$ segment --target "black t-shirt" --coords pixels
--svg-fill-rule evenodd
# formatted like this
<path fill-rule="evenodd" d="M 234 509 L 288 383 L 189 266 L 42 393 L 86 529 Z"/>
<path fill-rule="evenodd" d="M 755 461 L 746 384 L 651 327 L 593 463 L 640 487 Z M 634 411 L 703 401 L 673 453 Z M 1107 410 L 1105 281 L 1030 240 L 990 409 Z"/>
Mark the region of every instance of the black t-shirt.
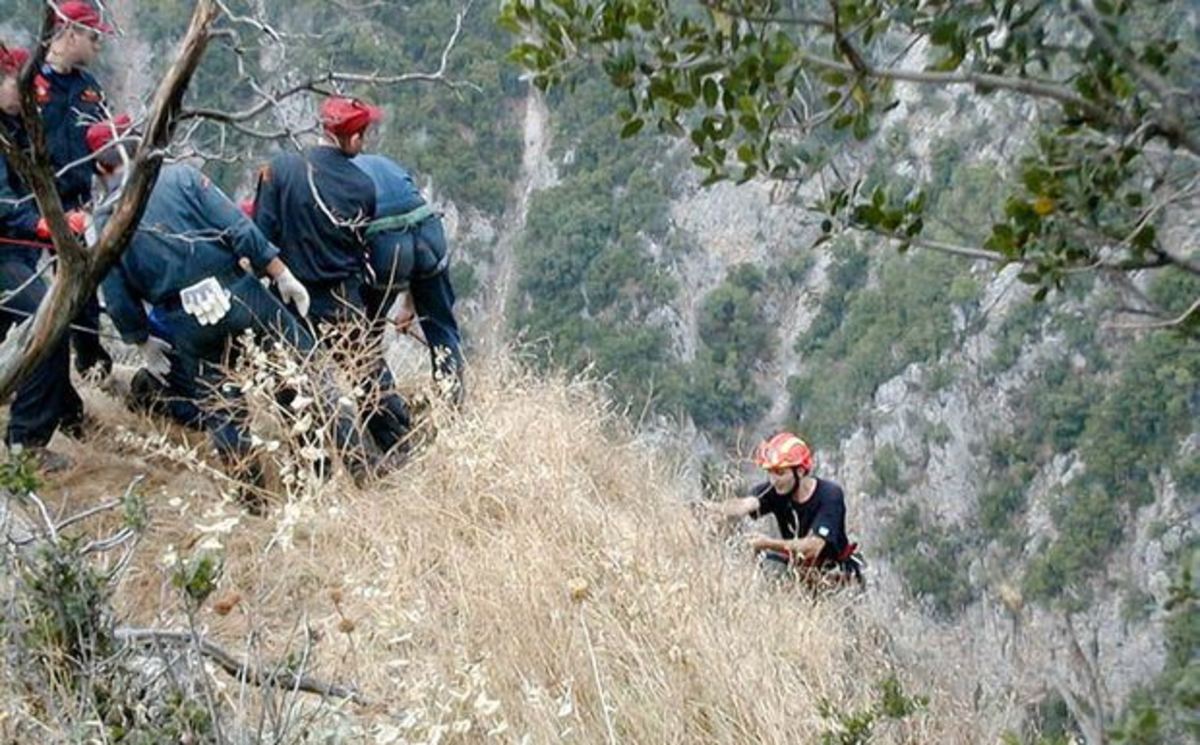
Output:
<path fill-rule="evenodd" d="M 300 280 L 309 285 L 336 282 L 362 273 L 365 267 L 368 248 L 361 229 L 376 213 L 375 187 L 371 179 L 337 148 L 326 146 L 314 146 L 301 153 L 287 153 L 277 156 L 260 173 L 256 203 L 255 223 L 267 238 L 280 249 L 280 257 Z M 320 197 L 320 204 L 314 194 L 314 186 Z"/>
<path fill-rule="evenodd" d="M 833 560 L 849 545 L 845 527 L 845 503 L 843 489 L 834 482 L 817 478 L 817 485 L 810 499 L 801 505 L 792 499 L 792 492 L 780 494 L 771 487 L 770 482 L 764 482 L 754 486 L 750 495 L 759 498 L 760 506 L 751 516 L 756 519 L 769 514 L 775 517 L 782 538 L 786 540 L 805 537 L 811 534 L 824 539 L 827 543 L 819 558 L 823 561 Z M 793 490 L 799 488 L 799 480 Z"/>

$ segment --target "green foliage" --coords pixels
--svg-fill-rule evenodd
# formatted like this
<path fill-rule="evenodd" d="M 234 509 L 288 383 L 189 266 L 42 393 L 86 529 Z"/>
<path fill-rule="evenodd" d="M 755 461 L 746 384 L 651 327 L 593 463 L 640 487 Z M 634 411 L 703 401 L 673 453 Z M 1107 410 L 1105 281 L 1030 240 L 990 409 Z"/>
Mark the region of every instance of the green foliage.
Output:
<path fill-rule="evenodd" d="M 996 334 L 995 343 L 991 357 L 985 364 L 986 371 L 994 375 L 1009 369 L 1018 359 L 1028 338 L 1038 327 L 1045 315 L 1045 308 L 1039 305 L 1025 304 L 1017 307 L 1005 317 Z"/>
<path fill-rule="evenodd" d="M 769 401 L 756 387 L 752 374 L 756 365 L 772 360 L 778 336 L 764 315 L 763 301 L 766 278 L 762 271 L 748 264 L 734 266 L 723 283 L 705 298 L 699 317 L 699 334 L 702 345 L 690 370 L 685 400 L 689 412 L 698 425 L 716 433 L 729 434 L 727 429 L 752 424 L 765 411 Z"/>
<path fill-rule="evenodd" d="M 852 242 L 844 240 L 832 244 L 834 260 L 828 270 L 827 283 L 828 289 L 821 298 L 819 311 L 808 331 L 797 342 L 796 351 L 802 355 L 818 351 L 825 342 L 841 325 L 846 313 L 850 297 L 867 282 L 869 271 L 869 255 L 855 246 Z"/>
<path fill-rule="evenodd" d="M 1151 474 L 1171 461 L 1178 443 L 1196 428 L 1195 398 L 1200 389 L 1200 359 L 1192 342 L 1175 335 L 1161 333 L 1149 336 L 1133 348 L 1114 385 L 1106 391 L 1103 401 L 1091 412 L 1081 437 L 1080 452 L 1086 463 L 1089 480 L 1121 495 L 1121 501 L 1135 507 L 1147 504 L 1154 497 L 1149 481 Z"/>
<path fill-rule="evenodd" d="M 684 376 L 672 354 L 667 329 L 648 322 L 652 313 L 670 303 L 679 291 L 674 280 L 649 254 L 646 238 L 665 241 L 671 169 L 655 166 L 656 154 L 648 142 L 618 148 L 616 127 L 604 114 L 614 106 L 613 93 L 602 85 L 581 85 L 570 107 L 553 109 L 563 122 L 557 140 L 570 146 L 574 160 L 561 173 L 561 183 L 532 196 L 524 233 L 514 249 L 519 276 L 517 290 L 509 316 L 513 328 L 526 338 L 540 342 L 540 361 L 574 371 L 590 368 L 610 381 L 615 397 L 640 407 L 640 401 L 649 401 L 654 408 L 669 408 L 683 402 Z"/>
<path fill-rule="evenodd" d="M 978 523 L 984 537 L 1017 540 L 1012 521 L 1015 516 L 1023 511 L 1026 505 L 1026 491 L 1030 481 L 1037 471 L 1036 465 L 1029 460 L 1029 456 L 1022 442 L 1016 438 L 1003 438 L 991 444 L 989 477 L 979 499 L 978 506 Z"/>
<path fill-rule="evenodd" d="M 1178 578 L 1173 584 L 1165 608 L 1167 615 L 1165 636 L 1167 647 L 1167 658 L 1161 673 L 1153 683 L 1132 696 L 1119 722 L 1109 734 L 1112 742 L 1124 745 L 1156 745 L 1160 743 L 1194 741 L 1200 737 L 1200 661 L 1200 550 L 1193 546 L 1182 564 Z"/>
<path fill-rule="evenodd" d="M 993 203 L 1004 209 L 986 224 L 984 245 L 997 256 L 1024 264 L 1022 279 L 1036 285 L 1038 301 L 1076 269 L 1103 266 L 1125 272 L 1148 266 L 1182 266 L 1157 235 L 1165 214 L 1188 209 L 1162 203 L 1171 179 L 1149 178 L 1155 169 L 1144 155 L 1155 147 L 1200 155 L 1196 102 L 1188 93 L 1189 60 L 1196 51 L 1195 22 L 1183 2 L 1107 2 L 1070 13 L 1053 12 L 1051 3 L 883 3 L 842 0 L 811 9 L 798 23 L 789 5 L 743 0 L 717 4 L 636 0 L 545 3 L 530 0 L 504 0 L 500 22 L 519 38 L 509 56 L 532 73 L 538 87 L 573 86 L 598 68 L 625 100 L 615 115 L 624 137 L 636 136 L 647 124 L 690 145 L 693 163 L 709 181 L 758 177 L 802 179 L 821 170 L 848 135 L 860 141 L 873 135 L 883 114 L 898 105 L 893 86 L 897 78 L 936 90 L 950 87 L 962 74 L 985 75 L 968 96 L 978 99 L 996 91 L 1050 105 L 1032 128 L 1038 148 L 1017 163 Z M 928 200 L 921 194 L 946 187 L 947 163 L 962 160 L 962 142 L 933 148 L 933 178 L 917 188 L 891 166 L 907 135 L 892 128 L 865 177 L 829 188 L 823 207 L 833 221 L 893 238 L 904 249 L 925 239 Z M 896 64 L 905 51 L 923 42 L 931 52 L 927 70 Z M 1010 134 L 1004 125 L 979 130 L 977 139 L 997 143 Z M 1177 157 L 1173 170 L 1195 173 L 1193 161 Z"/>
<path fill-rule="evenodd" d="M 883 547 L 912 594 L 927 601 L 937 615 L 948 618 L 958 613 L 973 599 L 973 592 L 966 575 L 968 546 L 961 529 L 952 529 L 923 519 L 920 508 L 914 503 L 906 507 L 885 527 Z"/>
<path fill-rule="evenodd" d="M 1200 360 L 1187 337 L 1172 333 L 1153 333 L 1135 344 L 1113 365 L 1091 331 L 1067 316 L 1056 315 L 1046 328 L 1070 337 L 1066 347 L 1071 357 L 1082 356 L 1087 365 L 1081 369 L 1066 357 L 1042 366 L 1036 379 L 1017 400 L 1019 436 L 995 446 L 988 481 L 979 502 L 979 523 L 984 535 L 1015 543 L 1018 537 L 1012 531 L 1011 517 L 1023 511 L 1028 479 L 1055 454 L 1077 453 L 1085 470 L 1057 499 L 1052 511 L 1059 537 L 1035 557 L 1026 575 L 1026 589 L 1031 598 L 1048 600 L 1072 593 L 1077 604 L 1082 583 L 1099 573 L 1123 538 L 1125 518 L 1154 499 L 1151 478 L 1165 467 L 1182 474 L 1182 483 L 1188 483 L 1193 470 L 1177 454 L 1180 442 L 1195 430 L 1195 397 L 1200 389 Z M 1034 314 L 1032 305 L 1014 312 L 1011 339 L 1024 338 Z"/>
<path fill-rule="evenodd" d="M 194 607 L 199 607 L 217 588 L 223 569 L 223 563 L 218 559 L 206 553 L 192 559 L 179 561 L 173 569 L 171 583 L 177 589 L 181 590 Z"/>
<path fill-rule="evenodd" d="M 474 265 L 461 261 L 451 263 L 449 270 L 451 282 L 457 299 L 462 300 L 473 298 L 479 290 L 481 283 Z"/>
<path fill-rule="evenodd" d="M 88 561 L 82 552 L 83 542 L 77 538 L 64 537 L 58 543 L 48 542 L 38 548 L 36 560 L 19 565 L 26 604 L 23 643 L 38 656 L 47 667 L 62 667 L 68 679 L 85 674 L 93 664 L 112 653 L 112 620 L 107 607 L 112 593 L 107 576 Z"/>
<path fill-rule="evenodd" d="M 36 461 L 27 450 L 16 457 L 10 457 L 8 461 L 0 464 L 0 488 L 19 494 L 33 493 L 40 489 L 41 483 L 37 471 Z"/>
<path fill-rule="evenodd" d="M 1019 738 L 1015 736 L 1006 737 L 1005 742 L 1011 741 L 1017 745 L 1024 743 L 1028 745 L 1071 745 L 1079 740 L 1079 734 L 1073 718 L 1065 700 L 1057 694 L 1052 694 L 1035 703 L 1030 714 L 1033 732 L 1029 738 Z"/>
<path fill-rule="evenodd" d="M 864 745 L 870 742 L 878 724 L 889 721 L 898 722 L 905 720 L 927 708 L 930 699 L 922 695 L 912 696 L 906 694 L 900 681 L 894 676 L 889 676 L 876 686 L 877 698 L 872 704 L 856 711 L 841 711 L 830 701 L 822 701 L 819 709 L 823 717 L 833 720 L 829 729 L 822 733 L 820 741 L 823 745 Z"/>
<path fill-rule="evenodd" d="M 844 306 L 840 322 L 825 338 L 814 335 L 799 342 L 798 352 L 805 353 L 805 372 L 789 381 L 793 412 L 805 432 L 817 443 L 834 442 L 849 433 L 861 408 L 870 400 L 878 386 L 912 363 L 936 361 L 954 339 L 953 317 L 944 298 L 954 275 L 953 260 L 928 254 L 910 257 L 889 257 L 880 268 L 878 286 L 852 292 L 846 301 L 832 300 L 820 315 L 835 318 Z M 853 257 L 844 266 L 853 266 Z"/>
<path fill-rule="evenodd" d="M 903 493 L 907 489 L 906 485 L 901 482 L 901 476 L 903 465 L 901 451 L 893 445 L 886 445 L 877 449 L 874 454 L 871 465 L 873 478 L 868 486 L 868 491 L 875 496 L 887 496 L 890 492 Z"/>
<path fill-rule="evenodd" d="M 1071 605 L 1077 608 L 1084 596 L 1081 581 L 1102 571 L 1109 557 L 1123 537 L 1124 515 L 1121 511 L 1119 502 L 1103 486 L 1078 486 L 1053 508 L 1052 514 L 1060 536 L 1044 550 L 1036 554 L 1029 566 L 1025 579 L 1026 594 L 1035 599 L 1050 599 L 1061 595 L 1068 590 L 1075 590 Z"/>
<path fill-rule="evenodd" d="M 962 373 L 961 366 L 951 363 L 939 363 L 930 367 L 927 374 L 925 382 L 926 389 L 931 393 L 935 393 L 949 387 Z"/>

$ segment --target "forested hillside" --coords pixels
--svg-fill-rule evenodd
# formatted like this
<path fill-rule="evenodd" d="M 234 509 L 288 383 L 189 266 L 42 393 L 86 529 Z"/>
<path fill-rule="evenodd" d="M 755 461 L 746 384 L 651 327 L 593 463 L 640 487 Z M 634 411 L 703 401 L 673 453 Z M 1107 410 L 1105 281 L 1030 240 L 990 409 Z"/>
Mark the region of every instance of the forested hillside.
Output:
<path fill-rule="evenodd" d="M 367 553 L 369 540 L 393 538 L 415 553 L 470 552 L 466 580 L 432 558 L 387 558 L 416 580 L 388 579 L 386 610 L 356 597 L 361 614 L 397 615 L 371 632 L 413 659 L 419 683 L 398 683 L 417 717 L 406 732 L 431 738 L 440 726 L 464 740 L 488 735 L 590 741 L 668 737 L 651 709 L 672 712 L 670 735 L 693 741 L 781 741 L 787 717 L 826 722 L 821 742 L 868 742 L 874 717 L 883 741 L 1167 742 L 1196 733 L 1200 495 L 1200 345 L 1197 327 L 1200 156 L 1180 145 L 1197 125 L 1096 134 L 1070 109 L 1065 120 L 1015 91 L 883 81 L 827 68 L 803 82 L 846 111 L 797 130 L 766 125 L 804 25 L 741 19 L 737 12 L 819 14 L 834 6 L 866 52 L 925 72 L 1063 70 L 1031 49 L 1085 50 L 1087 34 L 1054 18 L 1078 3 L 611 3 L 603 32 L 533 12 L 567 13 L 604 3 L 472 3 L 439 80 L 387 82 L 385 78 L 438 69 L 460 5 L 439 0 L 368 3 L 243 3 L 271 20 L 271 34 L 245 25 L 210 49 L 189 95 L 193 105 L 234 112 L 256 105 L 255 88 L 338 87 L 381 103 L 387 114 L 376 148 L 404 162 L 450 221 L 462 321 L 486 408 L 450 424 L 414 477 L 383 500 L 398 536 L 373 529 L 361 503 L 332 518 Z M 779 667 L 722 631 L 796 609 L 776 596 L 737 598 L 702 572 L 728 572 L 729 555 L 675 524 L 682 500 L 724 497 L 754 477 L 746 459 L 755 442 L 781 428 L 795 429 L 817 450 L 817 472 L 846 486 L 850 528 L 871 563 L 870 591 L 835 644 L 819 634 L 845 622 L 838 604 L 819 605 L 800 631 L 832 646 L 782 660 L 824 676 L 861 654 L 869 680 L 820 682 L 821 706 L 780 703 L 808 688 L 769 689 L 779 717 L 739 704 L 727 717 L 718 698 L 763 687 L 713 650 L 730 645 L 759 673 Z M 179 157 L 212 154 L 205 170 L 230 191 L 245 193 L 264 158 L 309 136 L 315 97 L 303 94 L 242 123 L 200 118 Z M 121 27 L 97 72 L 121 107 L 139 107 L 187 22 L 190 2 L 117 0 L 109 4 Z M 1195 108 L 1199 14 L 1190 2 L 1084 3 L 1123 22 L 1119 35 Z M 1063 73 L 1078 96 L 1112 96 L 1139 116 L 1159 110 L 1140 102 L 1112 58 Z M 725 41 L 740 23 L 749 28 L 730 68 L 700 73 L 664 40 L 701 44 L 700 28 Z M 572 662 L 540 658 L 527 607 L 507 627 L 502 619 L 532 597 Z M 565 438 L 576 417 L 598 417 L 579 426 L 584 475 L 563 467 L 570 455 L 560 441 L 549 454 L 530 447 L 528 437 Z M 32 2 L 0 0 L 3 35 L 28 33 Z M 427 499 L 486 490 L 498 482 L 493 499 L 448 515 Z M 310 503 L 300 521 L 326 548 L 337 540 Z M 332 86 L 320 76 L 334 68 L 385 80 Z M 263 571 L 246 542 L 229 558 L 246 576 Z M 437 636 L 434 613 L 465 618 L 455 640 Z M 456 595 L 472 581 L 518 590 L 481 593 L 478 605 Z M 659 504 L 648 527 L 635 509 L 640 487 Z M 490 352 L 509 343 L 528 371 L 515 372 Z M 1120 250 L 1102 248 L 1096 233 L 1125 226 Z M 563 488 L 568 518 L 540 511 Z M 483 534 L 509 531 L 492 563 Z M 504 701 L 494 718 L 470 713 L 493 696 Z M 368 676 L 377 693 L 398 679 L 389 671 Z M 529 562 L 532 585 L 502 568 Z M 639 709 L 632 690 L 644 688 L 654 705 Z M 903 691 L 932 694 L 927 712 Z M 861 739 L 853 739 L 855 711 L 868 721 Z M 1138 151 L 1104 151 L 1105 136 Z M 589 633 L 603 634 L 616 650 L 594 647 Z M 827 707 L 842 694 L 851 704 L 840 715 Z M 448 727 L 475 715 L 469 734 Z M 580 394 L 574 375 L 600 384 Z M 657 548 L 651 530 L 673 525 Z M 496 654 L 509 638 L 522 652 Z M 1177 263 L 1148 261 L 1161 249 Z M 322 590 L 335 580 L 313 569 Z M 457 686 L 475 702 L 452 701 Z"/>

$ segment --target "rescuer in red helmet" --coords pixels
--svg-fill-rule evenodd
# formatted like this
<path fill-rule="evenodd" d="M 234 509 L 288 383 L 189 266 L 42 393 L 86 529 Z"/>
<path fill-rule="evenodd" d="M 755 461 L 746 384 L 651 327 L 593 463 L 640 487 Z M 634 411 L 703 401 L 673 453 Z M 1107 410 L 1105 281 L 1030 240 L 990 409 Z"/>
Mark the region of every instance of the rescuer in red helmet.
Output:
<path fill-rule="evenodd" d="M 756 533 L 749 538 L 749 545 L 761 557 L 763 568 L 778 574 L 793 570 L 816 571 L 823 575 L 843 575 L 845 579 L 861 580 L 862 563 L 856 553 L 857 546 L 848 540 L 845 525 L 845 500 L 842 488 L 834 482 L 814 476 L 812 450 L 801 438 L 790 432 L 780 432 L 761 443 L 754 452 L 753 461 L 767 472 L 768 480 L 752 487 L 749 496 L 712 503 L 711 510 L 724 517 L 730 518 L 774 516 L 780 533 L 778 538 Z"/>

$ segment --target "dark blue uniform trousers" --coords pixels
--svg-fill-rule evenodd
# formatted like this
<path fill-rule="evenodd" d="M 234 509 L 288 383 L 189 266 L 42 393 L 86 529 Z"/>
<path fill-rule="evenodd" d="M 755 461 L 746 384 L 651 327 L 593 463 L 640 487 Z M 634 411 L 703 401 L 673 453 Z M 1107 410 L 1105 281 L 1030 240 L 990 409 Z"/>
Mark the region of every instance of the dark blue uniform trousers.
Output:
<path fill-rule="evenodd" d="M 18 387 L 11 408 L 5 442 L 34 447 L 46 446 L 58 426 L 70 430 L 78 428 L 83 418 L 83 403 L 71 382 L 69 370 L 70 360 L 68 338 L 65 334 L 55 345 L 49 356 L 27 374 Z M 5 295 L 24 285 L 20 292 L 0 303 L 0 337 L 36 311 L 48 290 L 48 284 L 42 277 L 30 281 L 36 274 L 37 254 L 27 250 L 24 255 L 16 255 L 8 250 L 0 254 L 0 289 Z M 5 312 L 6 307 L 18 312 Z"/>
<path fill-rule="evenodd" d="M 387 234 L 388 239 L 374 242 L 372 264 L 377 274 L 373 283 L 363 290 L 367 313 L 381 331 L 385 323 L 385 315 L 403 289 L 403 281 L 407 279 L 414 309 L 429 347 L 435 379 L 452 379 L 456 383 L 455 400 L 461 399 L 463 388 L 462 374 L 463 364 L 460 330 L 453 312 L 455 297 L 448 270 L 430 271 L 447 252 L 444 229 L 441 219 L 430 218 L 408 231 Z"/>
<path fill-rule="evenodd" d="M 407 445 L 405 439 L 411 428 L 411 416 L 405 401 L 395 389 L 395 379 L 381 354 L 377 360 L 372 361 L 370 371 L 371 381 L 376 388 L 377 401 L 365 416 L 365 425 L 380 450 L 386 453 L 394 449 L 405 450 Z M 314 326 L 320 323 L 335 324 L 353 324 L 366 330 L 369 326 L 364 282 L 360 278 L 352 277 L 335 282 L 307 284 L 311 301 L 309 317 Z"/>
<path fill-rule="evenodd" d="M 219 451 L 225 456 L 244 455 L 250 446 L 244 427 L 244 412 L 230 392 L 220 389 L 220 367 L 226 360 L 238 336 L 248 329 L 253 330 L 260 344 L 269 344 L 271 340 L 287 343 L 301 353 L 311 351 L 315 344 L 314 338 L 280 302 L 252 276 L 246 275 L 226 284 L 232 295 L 231 308 L 218 324 L 204 326 L 180 307 L 169 305 L 161 307 L 162 320 L 172 333 L 174 347 L 169 389 L 184 394 L 167 408 L 173 418 L 208 431 Z M 319 393 L 324 411 L 338 412 L 335 418 L 335 435 L 339 446 L 354 465 L 366 465 L 352 413 L 341 409 L 337 402 L 338 397 L 331 380 L 321 380 Z M 219 406 L 208 405 L 208 400 L 219 400 Z"/>

